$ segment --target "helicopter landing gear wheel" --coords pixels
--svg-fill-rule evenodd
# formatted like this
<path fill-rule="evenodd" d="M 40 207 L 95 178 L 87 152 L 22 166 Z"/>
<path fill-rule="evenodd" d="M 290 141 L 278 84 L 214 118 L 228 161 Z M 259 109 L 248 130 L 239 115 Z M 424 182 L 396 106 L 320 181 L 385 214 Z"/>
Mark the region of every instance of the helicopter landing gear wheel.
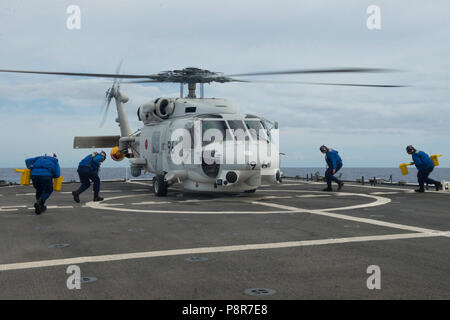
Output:
<path fill-rule="evenodd" d="M 153 187 L 155 196 L 166 196 L 168 191 L 168 185 L 166 181 L 164 181 L 164 176 L 162 175 L 155 175 L 157 176 L 153 177 Z"/>

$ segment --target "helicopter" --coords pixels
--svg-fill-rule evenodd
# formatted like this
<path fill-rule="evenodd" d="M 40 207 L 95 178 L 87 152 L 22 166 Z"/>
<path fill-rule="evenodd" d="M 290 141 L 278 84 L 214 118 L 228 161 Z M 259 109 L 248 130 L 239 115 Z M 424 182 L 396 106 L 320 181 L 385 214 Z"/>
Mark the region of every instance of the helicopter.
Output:
<path fill-rule="evenodd" d="M 113 85 L 107 90 L 103 123 L 112 100 L 116 102 L 117 116 L 116 120 L 120 129 L 120 135 L 110 136 L 75 136 L 73 143 L 73 148 L 111 148 L 110 157 L 115 161 L 129 160 L 130 172 L 133 177 L 138 177 L 145 172 L 153 173 L 153 191 L 156 196 L 166 196 L 170 187 L 175 184 L 181 184 L 184 190 L 191 192 L 228 193 L 253 193 L 263 184 L 281 183 L 278 121 L 273 122 L 256 115 L 239 113 L 234 105 L 226 99 L 216 98 L 204 98 L 204 84 L 233 82 L 284 83 L 389 88 L 402 86 L 394 85 L 307 82 L 301 81 L 247 80 L 240 77 L 275 75 L 345 73 L 370 73 L 395 71 L 390 69 L 370 68 L 351 68 L 307 69 L 245 73 L 226 75 L 222 73 L 193 67 L 153 74 L 120 74 L 121 63 L 114 74 L 9 70 L 0 69 L 0 72 L 70 76 L 113 78 Z M 180 96 L 176 98 L 170 97 L 160 97 L 138 106 L 137 115 L 143 126 L 135 132 L 131 131 L 124 105 L 130 99 L 121 89 L 121 83 L 180 83 Z M 184 96 L 184 84 L 188 86 L 188 95 Z M 200 97 L 196 95 L 197 84 L 200 88 Z"/>

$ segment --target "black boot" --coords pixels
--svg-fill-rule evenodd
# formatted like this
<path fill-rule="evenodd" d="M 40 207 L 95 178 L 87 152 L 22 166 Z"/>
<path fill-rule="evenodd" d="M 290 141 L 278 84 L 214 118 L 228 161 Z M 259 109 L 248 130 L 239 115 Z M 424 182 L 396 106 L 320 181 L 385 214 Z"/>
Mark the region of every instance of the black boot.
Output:
<path fill-rule="evenodd" d="M 420 188 L 418 189 L 413 190 L 416 192 L 422 193 L 425 192 L 424 189 Z"/>
<path fill-rule="evenodd" d="M 438 182 L 435 184 L 436 191 L 442 190 L 442 183 Z"/>
<path fill-rule="evenodd" d="M 75 190 L 77 191 L 72 191 L 73 198 L 75 202 L 80 203 L 80 199 L 79 197 L 80 193 L 79 190 Z"/>
<path fill-rule="evenodd" d="M 42 199 L 38 199 L 38 201 L 34 204 L 35 212 L 38 216 L 39 215 L 44 211 L 46 210 L 43 210 L 44 207 Z"/>
<path fill-rule="evenodd" d="M 340 182 L 338 185 L 338 191 L 340 191 L 344 185 L 344 182 Z"/>
<path fill-rule="evenodd" d="M 322 190 L 325 191 L 329 192 L 333 191 L 331 187 L 328 187 Z"/>
<path fill-rule="evenodd" d="M 99 201 L 103 201 L 105 199 L 101 197 L 97 194 L 95 194 L 94 197 L 93 201 L 95 202 Z"/>

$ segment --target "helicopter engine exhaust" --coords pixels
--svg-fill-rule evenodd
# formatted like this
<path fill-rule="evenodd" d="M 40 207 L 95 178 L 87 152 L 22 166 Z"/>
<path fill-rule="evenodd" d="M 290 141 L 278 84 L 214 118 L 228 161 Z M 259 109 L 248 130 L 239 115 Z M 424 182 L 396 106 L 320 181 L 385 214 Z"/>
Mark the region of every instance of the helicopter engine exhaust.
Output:
<path fill-rule="evenodd" d="M 121 161 L 125 158 L 125 154 L 121 153 L 118 146 L 117 146 L 112 149 L 111 148 L 110 154 L 111 158 L 115 161 Z"/>

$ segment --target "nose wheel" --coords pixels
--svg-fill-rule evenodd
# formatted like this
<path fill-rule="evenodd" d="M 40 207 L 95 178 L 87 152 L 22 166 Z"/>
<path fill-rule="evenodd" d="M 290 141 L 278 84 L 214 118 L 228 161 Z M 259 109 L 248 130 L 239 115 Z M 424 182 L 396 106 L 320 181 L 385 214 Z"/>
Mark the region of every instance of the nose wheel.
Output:
<path fill-rule="evenodd" d="M 162 196 L 166 196 L 168 191 L 168 185 L 166 181 L 164 180 L 164 176 L 162 175 L 157 175 L 153 177 L 153 187 L 155 196 L 159 196 L 158 197 Z"/>

